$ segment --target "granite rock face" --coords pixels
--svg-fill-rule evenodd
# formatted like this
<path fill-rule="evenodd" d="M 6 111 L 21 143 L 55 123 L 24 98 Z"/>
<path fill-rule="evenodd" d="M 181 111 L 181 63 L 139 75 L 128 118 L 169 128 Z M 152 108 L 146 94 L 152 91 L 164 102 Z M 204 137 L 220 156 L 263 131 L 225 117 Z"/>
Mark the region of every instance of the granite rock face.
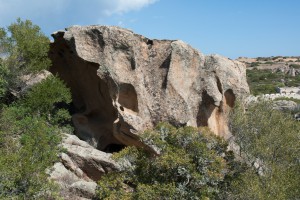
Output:
<path fill-rule="evenodd" d="M 91 199 L 95 196 L 95 192 L 97 184 L 96 182 L 100 180 L 103 175 L 112 171 L 119 171 L 120 169 L 119 165 L 111 158 L 112 154 L 103 152 L 94 148 L 94 147 L 85 142 L 81 140 L 75 135 L 63 134 L 62 146 L 66 151 L 60 155 L 60 162 L 55 163 L 53 167 L 48 171 L 50 178 L 59 184 L 61 190 L 60 193 L 65 199 Z"/>
<path fill-rule="evenodd" d="M 63 139 L 62 146 L 67 152 L 61 154 L 61 159 L 64 166 L 74 173 L 78 178 L 88 181 L 92 180 L 97 181 L 106 173 L 113 171 L 118 171 L 119 167 L 117 163 L 111 158 L 111 154 L 100 151 L 91 146 L 87 143 L 79 139 L 78 136 L 65 134 Z"/>
<path fill-rule="evenodd" d="M 123 28 L 107 26 L 74 26 L 63 31 L 59 31 L 53 34 L 54 41 L 51 45 L 50 56 L 52 63 L 51 72 L 60 76 L 71 89 L 75 111 L 72 118 L 78 136 L 100 150 L 104 150 L 114 145 L 129 145 L 144 146 L 137 135 L 143 130 L 151 128 L 161 121 L 165 121 L 177 126 L 189 125 L 194 126 L 208 126 L 217 135 L 227 138 L 229 134 L 227 123 L 228 112 L 234 105 L 236 99 L 248 93 L 249 89 L 246 80 L 246 69 L 244 64 L 218 55 L 206 56 L 182 41 L 166 40 L 152 40 Z"/>

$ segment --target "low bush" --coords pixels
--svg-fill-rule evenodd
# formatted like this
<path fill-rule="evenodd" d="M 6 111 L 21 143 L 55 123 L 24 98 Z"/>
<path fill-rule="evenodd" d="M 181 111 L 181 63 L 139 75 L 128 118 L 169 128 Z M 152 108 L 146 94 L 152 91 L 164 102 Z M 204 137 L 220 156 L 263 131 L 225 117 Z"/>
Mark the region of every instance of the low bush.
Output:
<path fill-rule="evenodd" d="M 221 197 L 221 188 L 225 181 L 227 173 L 229 169 L 228 161 L 226 156 L 228 152 L 226 152 L 227 144 L 224 140 L 212 135 L 208 129 L 201 129 L 200 131 L 195 128 L 189 127 L 185 127 L 177 129 L 168 124 L 162 123 L 157 126 L 154 130 L 143 133 L 141 137 L 144 142 L 158 151 L 160 155 L 154 155 L 144 150 L 133 147 L 128 147 L 112 156 L 120 163 L 122 169 L 120 173 L 112 173 L 105 176 L 99 183 L 99 188 L 97 194 L 100 199 L 202 199 L 215 199 Z"/>
<path fill-rule="evenodd" d="M 273 72 L 270 70 L 247 70 L 247 81 L 249 85 L 251 94 L 256 95 L 265 94 L 276 93 L 276 87 L 285 87 L 283 86 L 292 87 L 298 87 L 300 84 L 300 76 L 297 76 L 293 77 L 288 75 L 281 72 Z M 281 81 L 285 79 L 284 83 Z"/>
<path fill-rule="evenodd" d="M 45 170 L 55 162 L 58 158 L 60 136 L 59 131 L 55 127 L 51 126 L 42 118 L 35 116 L 28 115 L 26 108 L 15 106 L 11 106 L 3 109 L 0 121 L 0 176 L 0 199 L 44 199 L 54 195 L 56 188 L 48 179 Z"/>
<path fill-rule="evenodd" d="M 40 30 L 40 28 L 28 20 L 23 21 L 19 19 L 6 28 L 0 28 L 0 101 L 1 105 L 0 120 L 0 199 L 5 199 L 9 200 L 14 199 L 55 199 L 57 197 L 57 187 L 48 178 L 46 171 L 58 158 L 58 154 L 61 150 L 59 146 L 61 139 L 60 128 L 71 120 L 67 108 L 61 105 L 70 103 L 71 99 L 70 91 L 66 87 L 63 82 L 56 77 L 52 76 L 33 86 L 29 92 L 20 99 L 11 98 L 12 92 L 18 92 L 19 88 L 22 84 L 24 75 L 39 73 L 40 71 L 48 68 L 51 62 L 48 56 L 50 41 Z"/>
<path fill-rule="evenodd" d="M 63 108 L 57 108 L 56 104 L 62 102 L 66 103 L 70 102 L 70 92 L 63 83 L 56 77 L 52 76 L 34 86 L 22 99 L 8 106 L 3 107 L 0 118 L 0 199 L 50 199 L 56 196 L 57 188 L 54 184 L 49 181 L 45 170 L 52 166 L 58 159 L 58 154 L 61 150 L 59 146 L 61 140 L 60 129 L 61 123 L 71 119 L 67 110 Z"/>
<path fill-rule="evenodd" d="M 64 124 L 70 121 L 71 117 L 67 109 L 62 106 L 58 106 L 61 104 L 68 105 L 71 101 L 71 94 L 69 89 L 65 85 L 58 77 L 54 76 L 49 76 L 44 80 L 40 83 L 33 86 L 29 92 L 23 97 L 21 104 L 28 109 L 28 113 L 40 116 L 46 118 L 49 123 L 56 125 L 60 124 Z"/>
<path fill-rule="evenodd" d="M 296 69 L 300 69 L 300 64 L 290 64 L 289 66 Z"/>
<path fill-rule="evenodd" d="M 243 106 L 237 106 L 232 114 L 230 123 L 231 131 L 235 137 L 235 141 L 239 147 L 241 158 L 249 167 L 231 182 L 231 185 L 226 199 L 253 199 L 262 200 L 285 199 L 298 199 L 300 195 L 299 185 L 300 183 L 300 164 L 299 160 L 300 150 L 300 126 L 299 122 L 295 121 L 290 114 L 281 112 L 273 109 L 271 102 L 260 102 L 246 106 L 247 110 L 245 113 Z"/>

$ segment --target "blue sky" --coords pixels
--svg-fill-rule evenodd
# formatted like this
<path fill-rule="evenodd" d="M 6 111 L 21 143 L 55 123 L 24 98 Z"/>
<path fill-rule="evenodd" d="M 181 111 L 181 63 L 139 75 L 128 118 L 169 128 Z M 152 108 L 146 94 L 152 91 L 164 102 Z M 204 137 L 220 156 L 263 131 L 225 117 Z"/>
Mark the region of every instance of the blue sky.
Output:
<path fill-rule="evenodd" d="M 131 29 L 135 32 L 150 38 L 163 39 L 181 39 L 206 54 L 217 53 L 234 59 L 240 56 L 252 57 L 265 56 L 275 56 L 279 55 L 288 56 L 300 56 L 300 0 L 50 0 L 0 0 L 0 26 L 4 27 L 15 21 L 18 16 L 24 19 L 29 19 L 41 27 L 43 32 L 49 36 L 53 32 L 74 25 L 87 25 L 91 24 L 116 25 Z"/>

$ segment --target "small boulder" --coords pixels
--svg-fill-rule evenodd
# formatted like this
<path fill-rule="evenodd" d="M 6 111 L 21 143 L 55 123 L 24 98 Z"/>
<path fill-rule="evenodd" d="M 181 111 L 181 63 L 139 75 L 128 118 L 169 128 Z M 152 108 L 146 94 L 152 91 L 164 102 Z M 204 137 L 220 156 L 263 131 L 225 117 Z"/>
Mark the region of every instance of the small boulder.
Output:
<path fill-rule="evenodd" d="M 95 182 L 91 182 L 83 181 L 82 180 L 74 183 L 70 186 L 70 190 L 76 194 L 78 196 L 91 199 L 92 198 L 95 196 L 95 193 L 97 185 Z"/>
<path fill-rule="evenodd" d="M 86 176 L 95 181 L 97 181 L 106 173 L 111 171 L 115 171 L 119 170 L 119 166 L 115 161 L 110 158 L 112 154 L 103 152 L 94 148 L 94 147 L 83 141 L 78 138 L 77 136 L 73 135 L 65 134 L 62 145 L 66 150 L 67 157 L 63 154 L 65 158 L 65 163 L 72 169 L 78 173 L 83 177 Z M 84 173 L 82 175 L 81 171 Z"/>
<path fill-rule="evenodd" d="M 292 101 L 284 100 L 276 100 L 278 101 L 274 101 L 273 106 L 274 109 L 284 111 L 290 111 L 294 110 L 298 107 L 296 102 Z"/>

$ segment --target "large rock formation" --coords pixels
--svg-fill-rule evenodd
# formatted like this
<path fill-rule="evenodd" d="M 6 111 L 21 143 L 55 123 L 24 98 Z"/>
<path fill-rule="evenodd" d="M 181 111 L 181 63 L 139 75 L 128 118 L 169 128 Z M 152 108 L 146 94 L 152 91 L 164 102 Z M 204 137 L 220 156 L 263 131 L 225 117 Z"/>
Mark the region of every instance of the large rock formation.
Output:
<path fill-rule="evenodd" d="M 72 116 L 77 135 L 99 149 L 104 150 L 108 148 L 113 144 L 119 144 L 143 146 L 137 136 L 139 132 L 152 127 L 162 121 L 167 121 L 176 126 L 188 125 L 193 126 L 208 126 L 218 135 L 228 138 L 227 118 L 228 110 L 233 106 L 236 99 L 249 91 L 246 79 L 244 64 L 216 55 L 206 56 L 182 41 L 164 40 L 152 40 L 136 34 L 129 30 L 117 27 L 103 26 L 74 26 L 63 31 L 59 31 L 53 34 L 54 41 L 51 45 L 50 55 L 52 62 L 51 72 L 58 73 L 71 89 L 76 113 Z"/>

